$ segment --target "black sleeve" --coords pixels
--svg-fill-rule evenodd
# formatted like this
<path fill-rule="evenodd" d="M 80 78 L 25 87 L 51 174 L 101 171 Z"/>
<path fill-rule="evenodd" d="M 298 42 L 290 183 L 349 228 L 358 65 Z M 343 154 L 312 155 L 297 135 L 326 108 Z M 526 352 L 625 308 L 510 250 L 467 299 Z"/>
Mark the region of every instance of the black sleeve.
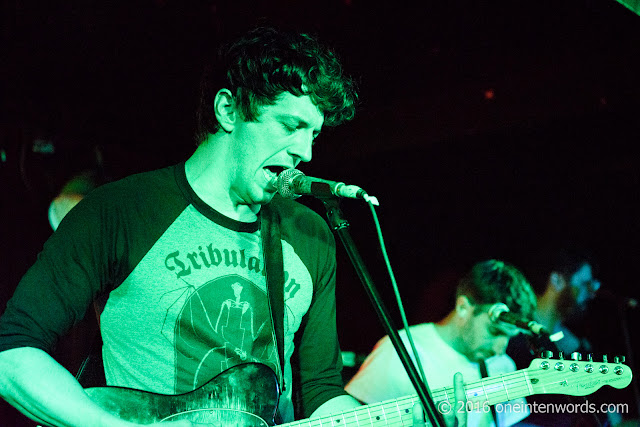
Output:
<path fill-rule="evenodd" d="M 325 222 L 318 216 L 314 226 L 306 224 L 306 232 L 315 237 L 311 240 L 314 244 L 306 250 L 315 252 L 308 256 L 313 257 L 316 270 L 314 272 L 315 277 L 314 292 L 310 307 L 303 319 L 296 337 L 296 350 L 293 362 L 294 384 L 299 386 L 296 390 L 296 418 L 307 418 L 321 405 L 332 398 L 347 394 L 344 390 L 341 372 L 342 368 L 341 352 L 339 347 L 336 324 L 336 309 L 335 290 L 336 274 L 335 241 Z"/>
<path fill-rule="evenodd" d="M 0 319 L 0 351 L 25 346 L 38 348 L 48 352 L 52 351 L 60 336 L 82 319 L 94 297 L 100 290 L 108 274 L 108 262 L 103 261 L 107 256 L 106 243 L 102 237 L 103 230 L 109 227 L 101 219 L 100 210 L 90 201 L 83 201 L 70 211 L 58 228 L 46 242 L 36 261 L 21 280 L 3 315 Z"/>
<path fill-rule="evenodd" d="M 177 186 L 175 175 L 185 169 L 180 165 L 160 170 L 131 176 L 98 188 L 90 193 L 66 215 L 58 228 L 46 242 L 36 261 L 21 280 L 0 321 L 0 351 L 18 347 L 34 347 L 50 352 L 62 335 L 81 320 L 96 297 L 105 296 L 122 282 L 157 239 L 188 204 Z"/>

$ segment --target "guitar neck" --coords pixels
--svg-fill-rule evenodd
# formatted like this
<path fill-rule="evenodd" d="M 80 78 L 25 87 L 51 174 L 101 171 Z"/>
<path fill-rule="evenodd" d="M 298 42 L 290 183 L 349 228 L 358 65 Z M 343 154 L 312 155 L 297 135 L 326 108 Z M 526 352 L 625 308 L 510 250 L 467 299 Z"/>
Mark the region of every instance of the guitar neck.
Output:
<path fill-rule="evenodd" d="M 351 426 L 408 426 L 412 424 L 412 408 L 419 400 L 417 395 L 413 395 L 364 406 L 338 414 L 312 419 L 301 420 L 285 424 L 290 427 L 304 426 L 308 427 Z M 534 390 L 530 387 L 526 369 L 499 376 L 487 378 L 466 384 L 464 388 L 469 408 L 481 408 L 518 398 L 524 397 L 534 394 Z M 444 402 L 448 402 L 452 411 L 456 410 L 453 387 L 444 387 L 431 392 L 435 405 L 445 413 L 447 406 Z"/>
<path fill-rule="evenodd" d="M 534 359 L 528 368 L 505 374 L 490 377 L 466 384 L 464 388 L 467 401 L 467 408 L 460 408 L 455 400 L 453 387 L 440 388 L 431 392 L 437 410 L 442 413 L 449 413 L 466 409 L 487 412 L 488 406 L 536 394 L 557 394 L 577 396 L 584 396 L 592 393 L 605 385 L 620 389 L 630 385 L 632 378 L 631 369 L 622 363 L 619 357 L 614 358 L 614 363 L 608 363 L 605 355 L 601 363 L 590 359 L 586 361 L 557 359 Z M 412 406 L 419 401 L 416 395 L 390 400 L 346 411 L 340 414 L 309 420 L 304 420 L 288 424 L 292 427 L 297 426 L 318 427 L 327 426 L 412 426 Z"/>

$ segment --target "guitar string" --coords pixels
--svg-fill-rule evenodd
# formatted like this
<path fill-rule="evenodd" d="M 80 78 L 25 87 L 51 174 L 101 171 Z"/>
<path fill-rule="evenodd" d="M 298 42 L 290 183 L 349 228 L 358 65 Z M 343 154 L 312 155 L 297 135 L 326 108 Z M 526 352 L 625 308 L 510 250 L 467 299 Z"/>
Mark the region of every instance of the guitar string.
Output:
<path fill-rule="evenodd" d="M 625 370 L 622 375 L 615 374 L 612 369 L 610 364 L 605 363 L 582 362 L 578 365 L 580 370 L 576 372 L 570 371 L 566 365 L 564 371 L 556 371 L 552 366 L 547 371 L 540 368 L 529 368 L 500 376 L 484 380 L 476 381 L 465 385 L 467 398 L 475 398 L 479 397 L 477 392 L 469 393 L 474 389 L 484 383 L 485 387 L 499 384 L 496 391 L 490 391 L 486 394 L 498 395 L 507 394 L 500 391 L 505 388 L 501 384 L 503 380 L 510 382 L 509 391 L 517 397 L 541 393 L 530 393 L 530 386 L 533 388 L 540 388 L 540 384 L 550 385 L 559 384 L 567 380 L 573 381 L 582 380 L 586 377 L 595 379 L 601 378 L 605 375 L 623 378 L 629 375 L 625 373 L 630 369 L 624 365 L 619 364 L 615 366 L 623 366 Z M 443 400 L 447 398 L 447 393 L 453 393 L 453 386 L 435 390 L 433 393 L 434 399 Z M 557 376 L 563 372 L 566 374 L 557 381 L 545 381 L 551 376 Z M 593 372 L 586 372 L 584 368 L 586 364 L 591 364 L 594 368 Z M 533 383 L 527 380 L 525 373 L 529 374 L 529 379 L 534 378 L 538 379 L 538 383 Z M 600 366 L 606 366 L 609 370 L 604 374 L 599 372 Z M 455 398 L 449 398 L 448 401 L 455 401 Z M 541 358 L 540 362 L 545 361 Z"/>
<path fill-rule="evenodd" d="M 508 388 L 515 398 L 541 393 L 531 393 L 531 389 L 524 372 L 532 374 L 531 376 L 539 380 L 539 384 L 532 384 L 537 388 L 543 385 L 548 387 L 568 380 L 566 376 L 556 381 L 542 381 L 551 376 L 557 376 L 564 371 L 558 371 L 550 367 L 548 370 L 532 367 L 507 374 L 503 374 L 499 377 L 494 377 L 490 380 L 480 380 L 465 385 L 467 399 L 490 401 L 489 394 L 496 395 L 506 395 L 507 393 L 499 391 L 483 391 L 486 400 L 472 390 L 479 385 L 490 385 L 501 384 L 499 388 L 504 389 Z M 370 425 L 378 424 L 391 426 L 400 425 L 404 426 L 403 417 L 408 418 L 412 417 L 411 409 L 415 400 L 415 395 L 366 405 Z M 566 371 L 566 374 L 571 376 L 570 381 L 574 382 L 595 375 L 604 375 L 597 370 L 600 366 L 605 365 L 611 370 L 609 364 L 593 362 L 582 362 L 579 372 Z M 358 412 L 363 412 L 365 408 L 357 408 L 348 412 L 324 417 L 316 420 L 322 425 L 322 419 L 329 421 L 333 424 L 336 419 L 344 425 L 352 419 L 360 426 Z M 447 398 L 453 391 L 453 387 L 446 387 L 434 391 L 433 396 L 435 400 L 442 401 L 446 399 L 450 402 L 455 402 L 455 397 Z M 384 406 L 395 405 L 399 410 L 385 413 Z M 587 372 L 582 369 L 587 364 L 592 364 L 594 372 Z M 313 427 L 312 420 L 304 420 L 303 423 L 309 421 L 309 427 Z M 511 382 L 510 386 L 502 385 L 503 381 Z M 382 417 L 376 414 L 375 410 L 380 410 Z M 549 359 L 558 363 L 560 360 Z M 398 425 L 396 418 L 400 418 Z M 506 401 L 498 398 L 497 401 Z M 538 359 L 542 362 L 546 359 Z M 524 383 L 524 387 L 520 383 Z"/>
<path fill-rule="evenodd" d="M 403 418 L 407 420 L 412 417 L 411 406 L 412 408 L 414 399 L 410 398 L 403 398 L 399 399 L 393 399 L 390 401 L 396 403 L 398 411 L 393 411 L 385 414 L 383 402 L 365 406 L 352 410 L 344 411 L 339 414 L 328 415 L 317 419 L 311 419 L 295 421 L 284 426 L 296 426 L 307 425 L 311 427 L 317 426 L 322 427 L 324 422 L 330 421 L 332 426 L 340 425 L 345 426 L 351 423 L 356 422 L 358 426 L 364 425 L 405 426 L 409 426 L 413 423 L 404 424 Z M 366 411 L 368 420 L 361 420 L 358 416 L 358 412 L 363 412 Z M 360 421 L 366 422 L 368 424 L 361 424 Z M 405 408 L 401 408 L 400 403 Z M 410 399 L 412 402 L 407 404 Z"/>
<path fill-rule="evenodd" d="M 405 421 L 411 421 L 412 417 L 411 407 L 414 405 L 408 406 L 404 403 L 403 406 L 407 406 L 405 409 L 398 407 L 400 411 L 385 414 L 383 406 L 375 404 L 369 406 L 380 406 L 380 415 L 376 415 L 377 411 L 369 415 L 369 420 L 362 420 L 365 424 L 361 424 L 357 413 L 363 411 L 363 408 L 359 408 L 338 414 L 329 415 L 316 419 L 310 419 L 292 422 L 284 426 L 296 426 L 307 425 L 310 427 L 323 427 L 323 421 L 327 422 L 331 420 L 331 426 L 346 426 L 355 422 L 359 426 L 363 425 L 368 426 L 380 425 L 387 426 L 411 426 L 411 422 L 405 423 Z M 400 398 L 397 402 L 400 403 Z"/>
<path fill-rule="evenodd" d="M 410 409 L 413 405 L 414 397 L 404 397 L 406 398 L 394 399 L 369 405 L 366 409 L 369 414 L 369 422 L 371 426 L 377 424 L 391 426 L 399 425 L 404 425 L 402 412 L 404 412 L 404 418 L 412 417 Z M 321 424 L 315 424 L 322 427 L 322 420 L 326 421 L 330 421 L 333 427 L 335 419 L 340 425 L 347 425 L 353 419 L 358 420 L 357 412 L 363 412 L 364 408 L 357 408 L 347 413 L 342 413 L 338 415 L 327 416 L 317 420 Z M 384 407 L 393 404 L 401 410 L 398 411 L 400 424 L 397 421 L 398 416 L 394 414 L 394 416 L 388 415 L 385 420 L 385 414 Z M 314 426 L 314 423 L 309 419 L 309 426 Z M 443 390 L 439 389 L 434 394 Z M 405 408 L 403 410 L 400 405 Z M 408 404 L 409 400 L 412 403 Z"/>

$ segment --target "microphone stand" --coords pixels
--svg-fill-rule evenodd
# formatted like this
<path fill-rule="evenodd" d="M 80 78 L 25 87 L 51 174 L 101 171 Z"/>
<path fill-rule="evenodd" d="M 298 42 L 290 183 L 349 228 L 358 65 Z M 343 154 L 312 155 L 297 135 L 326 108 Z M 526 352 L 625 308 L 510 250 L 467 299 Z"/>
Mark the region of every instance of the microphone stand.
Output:
<path fill-rule="evenodd" d="M 446 426 L 442 416 L 437 410 L 426 385 L 420 378 L 405 346 L 401 339 L 364 263 L 347 229 L 349 225 L 343 215 L 336 197 L 321 198 L 325 206 L 329 223 L 335 233 L 339 236 L 360 279 L 385 330 L 390 338 L 405 369 L 416 391 L 431 424 L 436 427 Z"/>

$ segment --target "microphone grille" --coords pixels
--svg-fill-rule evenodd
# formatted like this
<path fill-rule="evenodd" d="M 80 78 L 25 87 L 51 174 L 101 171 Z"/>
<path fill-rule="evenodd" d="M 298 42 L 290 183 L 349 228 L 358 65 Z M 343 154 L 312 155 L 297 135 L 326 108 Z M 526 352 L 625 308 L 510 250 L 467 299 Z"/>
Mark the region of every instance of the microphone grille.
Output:
<path fill-rule="evenodd" d="M 283 197 L 289 199 L 294 199 L 300 197 L 295 192 L 292 187 L 292 181 L 295 177 L 301 175 L 305 175 L 300 171 L 293 168 L 283 170 L 277 177 L 276 182 L 276 188 L 279 194 Z"/>
<path fill-rule="evenodd" d="M 510 311 L 506 304 L 502 303 L 495 303 L 488 311 L 488 313 L 489 317 L 492 322 L 498 322 L 500 315 L 504 312 L 508 312 Z"/>

